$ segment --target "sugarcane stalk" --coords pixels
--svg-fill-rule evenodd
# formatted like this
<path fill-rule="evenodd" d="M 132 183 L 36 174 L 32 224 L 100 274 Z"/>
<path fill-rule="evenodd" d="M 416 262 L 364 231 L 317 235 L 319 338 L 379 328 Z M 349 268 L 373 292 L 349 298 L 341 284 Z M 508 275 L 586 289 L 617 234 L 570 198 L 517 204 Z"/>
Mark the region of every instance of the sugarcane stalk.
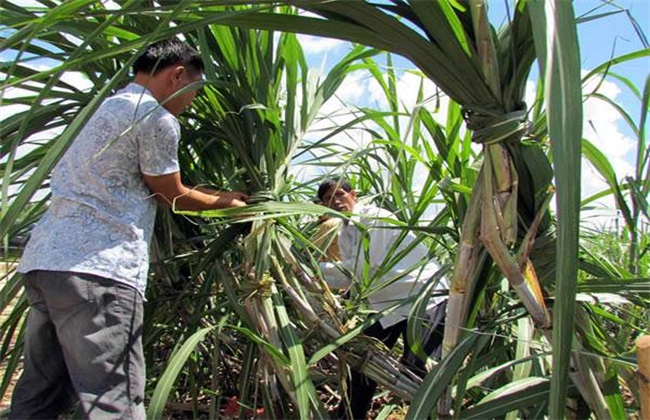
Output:
<path fill-rule="evenodd" d="M 276 348 L 284 348 L 279 332 L 278 322 L 272 300 L 272 295 L 277 292 L 275 285 L 275 281 L 265 269 L 269 266 L 267 251 L 260 251 L 268 249 L 269 243 L 273 241 L 273 222 L 254 222 L 251 232 L 245 239 L 244 244 L 245 261 L 242 267 L 244 282 L 240 288 L 246 296 L 242 302 L 257 332 Z M 268 383 L 274 383 L 277 379 L 294 403 L 298 402 L 288 366 L 284 366 L 277 359 L 263 352 L 260 361 L 260 375 L 265 376 L 271 371 L 275 373 L 275 379 Z M 280 395 L 276 391 L 275 395 Z"/>
<path fill-rule="evenodd" d="M 341 336 L 342 332 L 341 330 L 337 331 L 336 329 L 329 325 L 315 313 L 311 306 L 307 302 L 303 300 L 294 288 L 289 284 L 277 259 L 272 256 L 271 261 L 281 285 L 283 289 L 291 299 L 291 301 L 300 314 L 305 318 L 311 328 L 317 328 L 331 338 L 335 339 Z"/>
<path fill-rule="evenodd" d="M 573 340 L 572 364 L 572 368 L 569 374 L 572 381 L 577 387 L 580 394 L 590 408 L 598 419 L 608 420 L 612 418 L 611 414 L 604 396 L 601 390 L 602 388 L 594 372 L 594 368 L 587 361 L 585 356 L 581 354 L 581 349 L 577 340 Z"/>
<path fill-rule="evenodd" d="M 265 315 L 265 311 L 261 309 L 261 303 L 250 299 L 245 299 L 243 302 L 250 319 L 254 324 L 257 331 L 261 336 L 268 338 L 272 344 L 277 345 L 277 328 L 273 334 L 272 332 L 274 329 L 269 326 L 269 317 Z M 260 376 L 266 379 L 269 386 L 275 386 L 275 379 L 271 380 L 268 374 L 269 366 L 273 364 L 273 370 L 285 389 L 291 395 L 290 381 L 285 376 L 285 369 L 276 362 L 274 358 L 270 357 L 263 351 L 260 357 Z M 276 391 L 275 395 L 280 395 Z M 293 396 L 292 400 L 297 400 Z"/>
<path fill-rule="evenodd" d="M 297 285 L 301 285 L 306 287 L 308 291 L 318 297 L 310 300 L 309 296 L 303 296 L 303 300 L 308 302 L 312 306 L 327 314 L 328 317 L 332 320 L 334 325 L 340 325 L 342 319 L 344 319 L 344 312 L 339 302 L 331 292 L 328 285 L 323 279 L 310 277 L 300 265 L 291 251 L 283 242 L 277 241 L 274 245 L 277 251 L 284 261 L 286 261 L 292 269 Z"/>
<path fill-rule="evenodd" d="M 391 356 L 385 354 L 388 350 L 381 343 L 374 340 L 360 337 L 354 347 L 342 346 L 337 351 L 345 354 L 345 358 L 351 361 L 352 366 L 394 393 L 407 401 L 411 400 L 421 382 L 420 378 L 406 368 L 400 369 L 401 364 Z M 277 257 L 270 256 L 270 261 L 277 279 L 290 298 L 291 304 L 303 317 L 311 327 L 315 327 L 334 341 L 344 334 L 343 326 L 335 323 L 337 329 L 326 323 L 300 295 L 290 283 Z M 290 265 L 297 262 L 292 258 L 282 259 Z M 293 267 L 294 274 L 298 267 Z M 282 244 L 276 244 L 281 248 Z"/>
<path fill-rule="evenodd" d="M 533 247 L 538 229 L 544 215 L 545 215 L 553 195 L 554 189 L 549 187 L 549 192 L 542 203 L 540 210 L 535 216 L 529 227 L 521 244 L 519 249 L 518 258 L 522 265 L 521 266 L 522 270 L 524 269 L 524 265 L 528 260 Z"/>
<path fill-rule="evenodd" d="M 371 345 L 364 357 L 353 355 L 352 359 L 359 358 L 355 361 L 358 363 L 359 368 L 364 374 L 398 395 L 407 401 L 410 401 L 421 383 L 421 379 L 416 376 L 412 373 L 405 374 L 408 370 L 404 368 L 400 369 L 400 363 L 392 357 L 386 357 L 383 353 L 383 345 L 378 348 Z"/>
<path fill-rule="evenodd" d="M 478 239 L 478 233 L 480 222 L 480 211 L 482 196 L 478 188 L 472 192 L 461 230 L 459 251 L 451 278 L 442 351 L 443 357 L 450 353 L 457 344 L 461 329 L 465 322 L 469 306 L 468 298 L 473 290 L 476 271 L 479 265 L 479 255 L 483 248 Z M 477 179 L 478 185 L 483 178 L 483 168 Z"/>
<path fill-rule="evenodd" d="M 486 188 L 489 181 L 492 192 L 489 199 L 493 206 L 500 237 L 508 248 L 516 242 L 517 236 L 517 208 L 516 204 L 518 181 L 518 176 L 512 168 L 512 164 L 510 156 L 506 148 L 502 144 L 498 143 L 485 146 L 485 164 L 491 177 L 491 182 L 484 178 Z M 486 201 L 487 197 L 484 196 L 484 205 L 487 205 Z"/>
<path fill-rule="evenodd" d="M 594 413 L 598 419 L 612 419 L 611 414 L 604 396 L 602 392 L 602 387 L 583 353 L 583 349 L 579 347 L 579 343 L 575 338 L 572 342 L 572 351 L 570 363 L 570 371 L 569 376 L 572 381 L 587 404 Z M 553 343 L 552 338 L 552 333 L 550 329 L 543 329 L 542 332 L 545 336 L 552 347 Z"/>
<path fill-rule="evenodd" d="M 492 257 L 497 265 L 508 280 L 512 288 L 517 294 L 537 325 L 546 328 L 550 328 L 550 317 L 546 309 L 536 277 L 529 274 L 528 279 L 525 278 L 519 264 L 510 252 L 499 233 L 495 208 L 496 202 L 493 191 L 492 174 L 490 170 L 491 162 L 491 156 L 486 154 L 486 172 L 483 192 L 484 196 L 481 217 L 481 241 Z M 533 274 L 534 269 L 531 263 L 527 268 Z"/>
<path fill-rule="evenodd" d="M 480 213 L 482 197 L 480 189 L 476 188 L 472 192 L 461 230 L 459 252 L 455 262 L 454 269 L 451 277 L 442 348 L 442 358 L 446 357 L 454 349 L 458 342 L 461 330 L 465 323 L 469 308 L 469 298 L 473 292 L 479 269 L 484 255 L 484 249 L 478 238 L 480 222 Z M 448 386 L 438 402 L 438 411 L 439 417 L 443 418 L 447 416 L 451 409 L 452 399 L 452 388 Z M 484 168 L 482 168 L 477 179 L 477 185 L 481 185 L 483 177 Z"/>
<path fill-rule="evenodd" d="M 650 418 L 650 335 L 645 335 L 638 338 L 635 343 L 637 348 L 638 370 L 640 393 L 641 418 L 644 420 Z"/>
<path fill-rule="evenodd" d="M 476 46 L 478 55 L 481 59 L 481 63 L 486 82 L 491 91 L 496 97 L 500 97 L 501 93 L 501 86 L 499 76 L 499 70 L 495 46 L 492 38 L 490 26 L 487 14 L 487 7 L 484 0 L 470 0 L 470 4 L 472 21 L 476 38 Z"/>

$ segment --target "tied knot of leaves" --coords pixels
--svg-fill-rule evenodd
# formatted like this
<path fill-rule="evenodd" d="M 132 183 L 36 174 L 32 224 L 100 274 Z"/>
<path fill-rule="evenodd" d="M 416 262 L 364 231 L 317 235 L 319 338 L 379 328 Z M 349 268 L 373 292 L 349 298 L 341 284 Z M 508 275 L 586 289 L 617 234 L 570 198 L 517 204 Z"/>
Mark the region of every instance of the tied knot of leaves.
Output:
<path fill-rule="evenodd" d="M 514 139 L 520 140 L 524 135 L 531 133 L 532 128 L 532 123 L 526 119 L 526 110 L 519 110 L 502 114 L 498 114 L 481 110 L 469 109 L 463 109 L 463 116 L 468 129 L 473 130 L 472 141 L 478 144 L 494 144 L 505 140 Z"/>

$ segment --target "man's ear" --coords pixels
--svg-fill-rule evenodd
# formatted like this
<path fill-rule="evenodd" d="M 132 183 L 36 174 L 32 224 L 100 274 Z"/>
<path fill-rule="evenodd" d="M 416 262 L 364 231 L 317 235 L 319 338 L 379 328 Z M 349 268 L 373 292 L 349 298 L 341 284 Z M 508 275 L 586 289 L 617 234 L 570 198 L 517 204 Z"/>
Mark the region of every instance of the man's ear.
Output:
<path fill-rule="evenodd" d="M 186 70 L 184 66 L 180 65 L 178 66 L 174 66 L 173 65 L 171 74 L 172 78 L 173 83 L 180 83 L 183 74 Z"/>
<path fill-rule="evenodd" d="M 357 196 L 357 194 L 355 190 L 351 190 L 349 194 L 353 197 L 352 198 L 356 200 Z"/>

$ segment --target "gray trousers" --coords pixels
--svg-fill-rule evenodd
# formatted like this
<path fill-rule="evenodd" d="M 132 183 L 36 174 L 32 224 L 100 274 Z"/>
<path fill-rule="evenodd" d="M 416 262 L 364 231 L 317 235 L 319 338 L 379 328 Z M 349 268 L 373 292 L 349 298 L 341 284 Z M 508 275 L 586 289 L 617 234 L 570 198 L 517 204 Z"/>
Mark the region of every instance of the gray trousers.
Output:
<path fill-rule="evenodd" d="M 25 277 L 25 288 L 30 307 L 25 338 L 24 370 L 13 392 L 9 419 L 55 419 L 79 400 L 83 418 L 98 419 L 145 419 L 144 401 L 145 366 L 142 347 L 142 322 L 143 308 L 141 296 L 135 289 L 108 279 L 88 274 L 47 271 L 31 271 Z"/>

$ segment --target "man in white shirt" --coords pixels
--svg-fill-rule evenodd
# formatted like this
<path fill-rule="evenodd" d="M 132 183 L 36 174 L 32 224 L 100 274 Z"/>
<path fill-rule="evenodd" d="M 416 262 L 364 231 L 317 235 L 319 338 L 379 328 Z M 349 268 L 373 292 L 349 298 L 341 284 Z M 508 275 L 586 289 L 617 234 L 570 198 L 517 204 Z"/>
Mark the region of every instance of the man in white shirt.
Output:
<path fill-rule="evenodd" d="M 195 98 L 197 82 L 202 80 L 203 64 L 199 53 L 185 42 L 174 39 L 151 44 L 134 63 L 134 81 L 104 101 L 77 136 L 53 172 L 51 184 L 52 198 L 49 208 L 33 231 L 18 268 L 25 276 L 25 288 L 30 307 L 25 338 L 24 370 L 13 393 L 10 418 L 56 418 L 78 399 L 84 418 L 117 418 L 140 419 L 145 418 L 144 399 L 145 370 L 142 343 L 142 308 L 147 279 L 149 250 L 156 210 L 156 200 L 179 209 L 197 210 L 245 206 L 247 194 L 186 187 L 181 180 L 177 153 L 181 130 L 177 118 Z"/>
<path fill-rule="evenodd" d="M 404 360 L 413 363 L 410 367 L 422 376 L 425 372 L 423 362 L 410 351 L 411 344 L 406 335 L 407 319 L 411 310 L 413 300 L 440 269 L 437 263 L 429 258 L 427 247 L 411 232 L 399 229 L 385 220 L 395 218 L 390 212 L 372 205 L 357 204 L 357 195 L 346 180 L 339 178 L 325 180 L 319 187 L 318 198 L 322 204 L 334 210 L 351 215 L 350 220 L 342 223 L 335 237 L 334 247 L 339 249 L 328 256 L 340 254 L 340 261 L 325 261 L 320 263 L 321 272 L 325 281 L 334 289 L 352 289 L 366 298 L 370 309 L 378 312 L 387 311 L 378 322 L 366 328 L 363 334 L 379 339 L 389 348 L 395 345 L 400 336 L 404 337 Z M 446 308 L 448 281 L 442 277 L 434 287 L 427 306 L 429 330 L 423 339 L 425 353 L 440 358 Z M 353 370 L 348 386 L 349 412 L 343 399 L 337 411 L 338 418 L 348 418 L 351 411 L 353 419 L 364 418 L 370 407 L 377 383 Z"/>

